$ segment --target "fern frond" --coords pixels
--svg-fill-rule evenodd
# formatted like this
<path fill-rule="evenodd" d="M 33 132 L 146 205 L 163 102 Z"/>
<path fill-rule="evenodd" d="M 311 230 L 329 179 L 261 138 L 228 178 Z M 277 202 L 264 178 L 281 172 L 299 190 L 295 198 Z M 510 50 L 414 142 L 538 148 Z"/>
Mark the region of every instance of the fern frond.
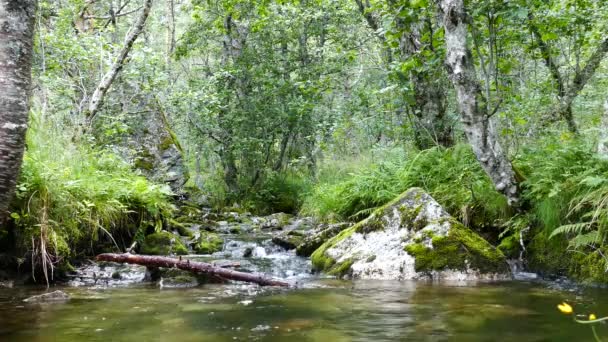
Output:
<path fill-rule="evenodd" d="M 591 232 L 584 234 L 580 234 L 570 240 L 569 245 L 573 248 L 579 248 L 594 244 L 600 242 L 600 235 L 598 231 L 591 231 Z"/>
<path fill-rule="evenodd" d="M 562 234 L 580 234 L 591 226 L 591 223 L 587 222 L 582 222 L 584 223 L 578 223 L 566 225 L 563 225 L 557 228 L 550 234 L 550 238 Z"/>

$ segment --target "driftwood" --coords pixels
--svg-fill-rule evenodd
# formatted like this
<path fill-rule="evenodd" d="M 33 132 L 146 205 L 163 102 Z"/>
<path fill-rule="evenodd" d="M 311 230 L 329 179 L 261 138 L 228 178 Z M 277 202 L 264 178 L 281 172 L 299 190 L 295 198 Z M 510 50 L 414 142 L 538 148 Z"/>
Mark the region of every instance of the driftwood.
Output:
<path fill-rule="evenodd" d="M 208 263 L 192 261 L 185 259 L 178 259 L 170 257 L 140 255 L 136 255 L 127 253 L 121 254 L 107 253 L 96 256 L 97 261 L 109 261 L 113 262 L 135 264 L 152 267 L 176 268 L 187 271 L 197 273 L 202 273 L 226 279 L 254 283 L 264 286 L 289 286 L 289 283 L 260 275 L 235 271 L 217 266 Z"/>

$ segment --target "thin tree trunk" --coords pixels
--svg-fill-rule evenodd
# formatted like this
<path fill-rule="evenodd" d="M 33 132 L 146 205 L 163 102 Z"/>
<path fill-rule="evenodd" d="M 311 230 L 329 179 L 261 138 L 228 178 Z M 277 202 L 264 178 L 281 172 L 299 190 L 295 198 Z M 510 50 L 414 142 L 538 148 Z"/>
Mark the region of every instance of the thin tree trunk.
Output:
<path fill-rule="evenodd" d="M 92 95 L 88 105 L 87 120 L 87 126 L 91 125 L 103 102 L 105 95 L 111 86 L 118 74 L 121 70 L 127 57 L 131 50 L 134 43 L 138 37 L 143 31 L 145 24 L 151 10 L 153 0 L 145 0 L 145 4 L 139 17 L 136 22 L 127 35 L 125 42 L 117 57 L 109 71 L 105 74 Z"/>
<path fill-rule="evenodd" d="M 540 51 L 543 59 L 557 87 L 559 103 L 558 113 L 566 122 L 570 131 L 576 134 L 578 133 L 578 128 L 573 116 L 572 105 L 575 99 L 595 73 L 608 52 L 608 37 L 604 39 L 589 58 L 582 69 L 577 67 L 571 87 L 567 87 L 565 77 L 560 73 L 559 68 L 552 55 L 550 46 L 542 39 L 542 35 L 539 29 L 536 25 L 533 13 L 529 11 L 528 20 L 528 26 L 534 37 Z"/>
<path fill-rule="evenodd" d="M 0 225 L 6 219 L 10 200 L 13 196 L 23 157 L 28 119 L 30 90 L 31 86 L 31 69 L 33 45 L 33 36 L 35 21 L 36 0 L 1 0 L 0 5 Z"/>
<path fill-rule="evenodd" d="M 225 279 L 255 283 L 264 286 L 279 286 L 288 287 L 289 283 L 280 280 L 276 280 L 262 275 L 240 272 L 213 265 L 208 263 L 192 261 L 185 259 L 178 259 L 169 257 L 140 255 L 136 255 L 128 253 L 120 254 L 108 253 L 97 255 L 96 260 L 101 261 L 106 261 L 141 265 L 151 267 L 176 268 L 187 271 L 196 273 L 207 274 Z"/>
<path fill-rule="evenodd" d="M 446 50 L 446 68 L 455 88 L 460 109 L 463 128 L 477 158 L 493 182 L 497 190 L 505 195 L 510 205 L 517 206 L 519 201 L 518 184 L 510 162 L 503 151 L 498 139 L 498 135 L 486 107 L 486 100 L 481 90 L 481 86 L 478 80 L 470 49 L 467 45 L 467 36 L 468 32 L 467 15 L 464 6 L 463 0 L 440 0 L 438 4 L 443 20 L 445 32 Z"/>
<path fill-rule="evenodd" d="M 601 124 L 599 130 L 599 136 L 598 143 L 597 152 L 600 157 L 604 159 L 608 159 L 608 99 L 604 104 L 604 113 L 601 120 Z"/>
<path fill-rule="evenodd" d="M 166 60 L 166 64 L 169 65 L 171 61 L 171 57 L 174 51 L 176 43 L 175 34 L 176 25 L 175 22 L 175 5 L 174 0 L 166 0 L 167 4 L 166 5 L 167 27 L 167 47 Z"/>

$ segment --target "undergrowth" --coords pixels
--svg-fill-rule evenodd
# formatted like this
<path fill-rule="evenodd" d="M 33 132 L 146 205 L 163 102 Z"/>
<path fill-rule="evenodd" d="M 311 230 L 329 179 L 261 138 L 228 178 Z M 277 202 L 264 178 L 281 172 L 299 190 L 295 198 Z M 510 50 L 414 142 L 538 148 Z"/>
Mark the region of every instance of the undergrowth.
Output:
<path fill-rule="evenodd" d="M 27 148 L 11 216 L 14 223 L 14 233 L 18 248 L 31 260 L 33 270 L 41 270 L 47 281 L 52 275 L 54 265 L 65 264 L 70 259 L 95 252 L 100 245 L 113 246 L 128 243 L 134 239 L 142 240 L 146 229 L 153 225 L 159 231 L 162 227 L 164 219 L 171 216 L 174 210 L 171 200 L 172 193 L 167 186 L 154 184 L 132 170 L 129 164 L 112 152 L 92 148 L 85 143 L 74 144 L 66 136 L 33 122 L 27 137 Z M 130 241 L 116 241 L 121 237 Z"/>

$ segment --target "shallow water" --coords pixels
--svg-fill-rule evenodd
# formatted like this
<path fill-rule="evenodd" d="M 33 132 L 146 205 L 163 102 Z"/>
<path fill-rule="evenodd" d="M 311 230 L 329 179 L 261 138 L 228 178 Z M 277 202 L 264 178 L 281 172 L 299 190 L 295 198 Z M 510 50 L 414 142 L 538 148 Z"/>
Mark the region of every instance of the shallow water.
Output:
<path fill-rule="evenodd" d="M 44 304 L 26 304 L 21 300 L 36 291 L 29 289 L 0 290 L 0 341 L 285 341 L 560 341 L 582 341 L 593 340 L 590 327 L 576 324 L 569 318 L 556 310 L 556 304 L 564 299 L 577 304 L 577 310 L 599 314 L 608 314 L 608 290 L 561 291 L 551 289 L 544 285 L 513 282 L 497 284 L 432 284 L 423 282 L 341 281 L 327 279 L 309 281 L 303 289 L 265 289 L 260 292 L 258 287 L 247 285 L 207 285 L 190 289 L 160 289 L 154 286 L 98 289 L 86 288 L 64 288 L 73 298 L 66 303 Z M 598 332 L 608 338 L 608 328 L 600 325 Z"/>

